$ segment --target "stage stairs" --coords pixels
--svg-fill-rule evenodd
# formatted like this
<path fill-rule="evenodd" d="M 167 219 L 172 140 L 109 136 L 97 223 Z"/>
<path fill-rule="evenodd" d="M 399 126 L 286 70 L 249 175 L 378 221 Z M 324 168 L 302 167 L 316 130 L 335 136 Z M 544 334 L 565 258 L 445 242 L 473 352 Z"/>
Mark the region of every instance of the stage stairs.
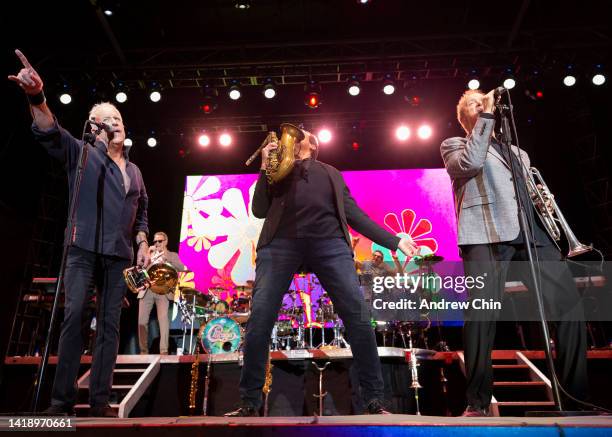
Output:
<path fill-rule="evenodd" d="M 112 408 L 117 410 L 119 418 L 127 418 L 134 407 L 155 379 L 160 369 L 160 355 L 145 355 L 133 356 L 119 356 L 116 366 L 113 373 L 113 380 L 111 394 L 118 401 L 110 404 Z M 78 394 L 79 402 L 85 402 L 75 405 L 77 416 L 86 416 L 90 406 L 86 403 L 88 398 L 89 386 L 90 368 L 78 379 Z"/>
<path fill-rule="evenodd" d="M 490 409 L 492 416 L 524 416 L 527 411 L 534 411 L 551 410 L 555 408 L 552 394 L 551 383 L 548 377 L 541 372 L 535 364 L 519 351 L 493 351 L 492 357 L 494 386 Z M 459 355 L 461 367 L 465 374 L 464 356 L 462 351 Z"/>

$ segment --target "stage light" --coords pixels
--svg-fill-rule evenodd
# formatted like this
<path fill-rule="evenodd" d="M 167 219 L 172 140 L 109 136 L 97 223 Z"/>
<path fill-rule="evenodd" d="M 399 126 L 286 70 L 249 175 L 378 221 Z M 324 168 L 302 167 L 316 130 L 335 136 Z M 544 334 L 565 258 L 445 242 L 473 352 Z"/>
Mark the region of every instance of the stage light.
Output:
<path fill-rule="evenodd" d="M 404 125 L 402 125 L 398 127 L 397 128 L 395 132 L 396 138 L 401 141 L 403 141 L 407 140 L 410 136 L 410 128 Z"/>
<path fill-rule="evenodd" d="M 576 84 L 576 80 L 575 76 L 571 75 L 566 75 L 563 79 L 563 84 L 568 87 L 574 86 Z"/>
<path fill-rule="evenodd" d="M 352 96 L 356 96 L 360 94 L 360 86 L 359 82 L 355 76 L 352 76 L 347 89 L 348 93 Z"/>
<path fill-rule="evenodd" d="M 266 78 L 264 82 L 263 94 L 267 99 L 271 99 L 275 97 L 277 93 L 276 87 L 272 79 L 270 78 Z"/>
<path fill-rule="evenodd" d="M 421 103 L 421 97 L 417 95 L 413 95 L 415 96 L 406 97 L 405 99 L 409 102 L 411 106 L 416 107 L 418 107 Z"/>
<path fill-rule="evenodd" d="M 161 94 L 162 88 L 159 82 L 153 81 L 152 81 L 149 88 L 150 92 L 149 97 L 152 102 L 156 103 L 160 101 L 162 96 Z"/>
<path fill-rule="evenodd" d="M 395 85 L 391 75 L 390 74 L 386 74 L 383 82 L 383 86 L 382 90 L 385 95 L 392 95 L 395 91 Z"/>
<path fill-rule="evenodd" d="M 118 103 L 124 103 L 127 101 L 127 97 L 128 98 L 126 93 L 122 91 L 120 91 L 116 93 L 115 98 Z"/>
<path fill-rule="evenodd" d="M 468 85 L 467 85 L 470 90 L 476 90 L 480 88 L 480 83 L 478 79 L 474 78 L 470 80 L 469 79 Z"/>
<path fill-rule="evenodd" d="M 358 3 L 364 5 L 369 3 L 369 0 L 358 0 Z"/>
<path fill-rule="evenodd" d="M 127 147 L 131 147 L 133 144 L 132 140 L 129 138 L 125 138 L 124 142 L 124 146 Z"/>
<path fill-rule="evenodd" d="M 332 138 L 332 134 L 330 130 L 326 128 L 324 128 L 318 131 L 317 137 L 321 143 L 326 143 L 330 142 Z"/>
<path fill-rule="evenodd" d="M 229 97 L 233 100 L 237 100 L 241 98 L 241 94 L 240 85 L 239 81 L 234 79 L 230 81 L 230 87 L 228 93 Z"/>
<path fill-rule="evenodd" d="M 319 93 L 313 92 L 308 94 L 307 93 L 306 104 L 309 108 L 314 109 L 318 107 L 320 103 L 319 97 Z"/>
<path fill-rule="evenodd" d="M 113 15 L 113 11 L 109 9 L 106 9 L 103 11 L 106 16 L 111 16 Z"/>
<path fill-rule="evenodd" d="M 250 6 L 251 6 L 249 1 L 241 0 L 243 1 L 237 1 L 235 4 L 235 8 L 241 10 L 245 10 L 250 8 Z"/>
<path fill-rule="evenodd" d="M 425 124 L 420 126 L 417 131 L 417 134 L 419 138 L 424 140 L 430 138 L 433 132 L 432 133 L 432 128 L 428 125 Z"/>
<path fill-rule="evenodd" d="M 600 73 L 596 73 L 592 78 L 592 83 L 597 86 L 600 86 L 604 84 L 606 80 L 606 76 Z"/>
<path fill-rule="evenodd" d="M 309 107 L 310 109 L 314 109 L 318 108 L 321 104 L 321 86 L 315 81 L 311 80 L 306 83 L 304 89 L 305 93 L 304 101 L 305 105 Z"/>
<path fill-rule="evenodd" d="M 70 94 L 66 92 L 64 93 L 62 93 L 59 97 L 60 102 L 65 105 L 70 104 L 72 100 L 72 98 Z"/>
<path fill-rule="evenodd" d="M 544 96 L 542 91 L 540 90 L 536 90 L 535 95 L 536 99 L 543 99 Z"/>
<path fill-rule="evenodd" d="M 210 144 L 211 140 L 208 134 L 201 134 L 198 138 L 198 144 L 203 147 L 208 147 Z"/>
<path fill-rule="evenodd" d="M 360 145 L 357 141 L 353 141 L 352 144 L 352 149 L 355 151 L 359 150 L 360 146 Z"/>
<path fill-rule="evenodd" d="M 516 82 L 514 78 L 510 77 L 509 77 L 505 79 L 503 83 L 504 88 L 508 89 L 512 89 L 516 86 Z"/>
<path fill-rule="evenodd" d="M 155 137 L 149 137 L 147 140 L 147 145 L 152 148 L 156 146 L 157 145 L 157 141 Z"/>
<path fill-rule="evenodd" d="M 219 140 L 220 145 L 224 147 L 228 147 L 232 143 L 232 139 L 231 135 L 227 133 L 224 133 L 220 135 Z"/>

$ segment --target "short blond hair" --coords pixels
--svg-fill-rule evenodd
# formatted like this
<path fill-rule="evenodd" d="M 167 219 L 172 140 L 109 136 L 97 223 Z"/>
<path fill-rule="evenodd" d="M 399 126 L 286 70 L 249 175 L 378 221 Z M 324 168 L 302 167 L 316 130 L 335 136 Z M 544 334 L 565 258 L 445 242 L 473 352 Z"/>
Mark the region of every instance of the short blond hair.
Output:
<path fill-rule="evenodd" d="M 113 104 L 109 102 L 101 102 L 96 104 L 90 109 L 89 116 L 90 119 L 95 118 L 95 115 L 98 114 L 101 109 L 110 107 L 117 111 L 119 114 L 120 112 L 117 107 Z"/>
<path fill-rule="evenodd" d="M 459 100 L 456 108 L 457 114 L 457 118 L 460 124 L 466 133 L 470 134 L 468 127 L 468 118 L 466 112 L 465 113 L 466 104 L 468 97 L 474 94 L 480 94 L 484 95 L 484 92 L 478 89 L 474 90 L 469 90 L 465 91 Z"/>
<path fill-rule="evenodd" d="M 168 241 L 168 237 L 166 233 L 161 231 L 157 232 L 155 232 L 154 236 L 157 235 L 163 236 L 162 237 L 166 240 L 164 241 Z"/>

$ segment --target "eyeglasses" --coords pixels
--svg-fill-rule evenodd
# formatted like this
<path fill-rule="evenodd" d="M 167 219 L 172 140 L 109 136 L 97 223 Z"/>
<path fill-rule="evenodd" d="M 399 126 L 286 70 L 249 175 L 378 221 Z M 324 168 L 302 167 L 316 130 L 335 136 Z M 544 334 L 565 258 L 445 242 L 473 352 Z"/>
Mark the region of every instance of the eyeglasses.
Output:
<path fill-rule="evenodd" d="M 154 244 L 156 244 L 160 243 L 160 244 L 164 242 L 166 240 L 154 240 Z"/>

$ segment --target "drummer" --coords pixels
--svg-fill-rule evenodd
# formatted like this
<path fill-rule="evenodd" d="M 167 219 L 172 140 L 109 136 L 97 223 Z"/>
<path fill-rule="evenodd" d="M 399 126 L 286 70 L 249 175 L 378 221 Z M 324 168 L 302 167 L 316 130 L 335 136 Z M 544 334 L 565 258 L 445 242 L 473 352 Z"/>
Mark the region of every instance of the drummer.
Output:
<path fill-rule="evenodd" d="M 175 298 L 172 292 L 165 295 L 159 295 L 146 289 L 138 293 L 139 306 L 138 321 L 138 333 L 140 354 L 149 354 L 148 341 L 148 327 L 151 311 L 154 304 L 156 307 L 160 333 L 160 355 L 168 355 L 169 323 L 168 312 L 169 302 Z M 153 244 L 150 249 L 150 264 L 144 267 L 149 268 L 152 264 L 163 263 L 168 263 L 174 267 L 177 271 L 184 271 L 185 267 L 176 252 L 172 252 L 167 249 L 168 239 L 167 234 L 163 232 L 155 232 Z"/>

